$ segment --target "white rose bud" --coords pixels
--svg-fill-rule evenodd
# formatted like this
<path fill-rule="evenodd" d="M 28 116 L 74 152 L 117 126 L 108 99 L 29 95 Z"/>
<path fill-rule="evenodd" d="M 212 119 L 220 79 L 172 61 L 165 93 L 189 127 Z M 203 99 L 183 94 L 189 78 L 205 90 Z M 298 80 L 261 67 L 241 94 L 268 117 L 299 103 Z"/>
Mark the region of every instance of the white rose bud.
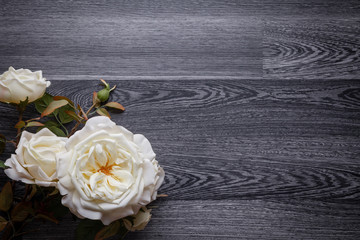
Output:
<path fill-rule="evenodd" d="M 15 152 L 5 163 L 5 165 L 11 168 L 5 169 L 5 174 L 10 178 L 14 180 L 19 180 L 28 184 L 36 184 L 42 186 L 56 186 L 57 182 L 56 165 L 57 167 L 57 155 L 65 151 L 65 143 L 68 138 L 62 138 L 55 135 L 49 129 L 45 128 L 35 134 L 33 134 L 26 131 L 23 132 L 17 148 Z"/>
<path fill-rule="evenodd" d="M 47 87 L 50 86 L 50 81 L 46 81 L 46 79 L 42 77 L 42 71 L 33 72 L 27 69 L 20 69 L 16 70 L 12 67 L 10 67 L 9 70 L 0 75 L 0 101 L 2 102 L 19 104 L 21 101 L 25 101 L 28 96 L 29 102 L 33 102 L 43 96 Z"/>
<path fill-rule="evenodd" d="M 143 135 L 137 134 L 133 134 L 121 126 L 118 126 L 107 117 L 100 116 L 89 119 L 83 129 L 77 131 L 74 135 L 70 137 L 66 144 L 67 152 L 63 154 L 59 157 L 58 168 L 58 187 L 62 195 L 65 195 L 62 200 L 62 204 L 69 207 L 70 211 L 80 218 L 86 218 L 96 220 L 101 220 L 105 226 L 118 219 L 135 214 L 138 212 L 141 207 L 156 199 L 157 191 L 164 179 L 164 172 L 155 159 L 155 155 L 149 142 Z"/>
<path fill-rule="evenodd" d="M 147 209 L 146 207 L 142 207 L 140 211 L 135 215 L 133 215 L 134 219 L 133 218 L 133 223 L 129 220 L 125 218 L 123 220 L 125 227 L 130 231 L 134 231 L 143 230 L 151 219 L 151 209 Z"/>

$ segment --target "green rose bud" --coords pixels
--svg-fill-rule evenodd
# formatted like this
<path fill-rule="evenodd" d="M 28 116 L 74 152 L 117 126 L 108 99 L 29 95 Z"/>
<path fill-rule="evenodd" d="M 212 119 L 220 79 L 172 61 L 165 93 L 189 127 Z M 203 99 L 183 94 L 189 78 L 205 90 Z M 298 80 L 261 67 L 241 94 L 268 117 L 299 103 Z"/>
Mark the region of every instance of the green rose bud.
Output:
<path fill-rule="evenodd" d="M 110 89 L 110 88 L 109 84 L 104 81 L 106 80 L 100 79 L 103 84 L 104 84 L 105 88 L 101 90 L 97 93 L 97 98 L 102 102 L 104 102 L 108 100 L 110 92 L 114 90 L 116 88 L 116 84 L 113 88 Z"/>
<path fill-rule="evenodd" d="M 106 88 L 105 88 L 101 90 L 97 93 L 97 95 L 98 99 L 102 102 L 103 102 L 107 101 L 109 97 L 110 89 Z"/>

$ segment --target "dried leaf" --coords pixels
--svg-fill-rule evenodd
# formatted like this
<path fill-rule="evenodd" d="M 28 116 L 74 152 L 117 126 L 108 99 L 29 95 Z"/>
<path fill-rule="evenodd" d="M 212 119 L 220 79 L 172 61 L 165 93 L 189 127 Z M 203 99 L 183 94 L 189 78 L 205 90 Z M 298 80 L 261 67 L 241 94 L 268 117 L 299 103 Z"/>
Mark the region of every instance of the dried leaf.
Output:
<path fill-rule="evenodd" d="M 120 103 L 114 102 L 109 102 L 107 103 L 103 106 L 117 109 L 124 111 L 125 111 L 125 109 Z"/>
<path fill-rule="evenodd" d="M 13 198 L 13 196 L 12 187 L 10 182 L 7 182 L 2 189 L 2 190 L 0 194 L 0 210 L 5 211 L 5 212 L 9 210 L 12 204 Z"/>
<path fill-rule="evenodd" d="M 2 229 L 3 231 L 6 226 L 8 222 L 6 219 L 0 216 L 0 231 L 1 233 Z"/>
<path fill-rule="evenodd" d="M 93 93 L 93 97 L 92 100 L 94 105 L 97 106 L 99 105 L 101 101 L 99 100 L 97 96 L 97 92 L 94 91 Z"/>
<path fill-rule="evenodd" d="M 57 101 L 60 100 L 64 100 L 68 101 L 71 105 L 74 105 L 73 101 L 68 98 L 64 96 L 55 96 L 54 95 L 53 100 Z"/>
<path fill-rule="evenodd" d="M 0 233 L 3 229 L 4 231 L 4 229 L 8 223 L 8 221 L 4 218 L 1 216 L 0 217 Z"/>
<path fill-rule="evenodd" d="M 95 240 L 102 240 L 113 236 L 117 234 L 120 227 L 120 222 L 118 221 L 114 221 L 116 222 L 113 222 L 109 225 L 102 228 L 95 236 Z"/>
<path fill-rule="evenodd" d="M 57 219 L 51 216 L 43 214 L 38 214 L 37 213 L 36 218 L 41 218 L 55 223 L 58 224 L 59 222 Z"/>
<path fill-rule="evenodd" d="M 86 121 L 87 119 L 88 121 L 88 118 L 85 112 L 81 106 L 80 105 L 78 106 L 82 114 Z"/>
<path fill-rule="evenodd" d="M 15 128 L 20 129 L 24 127 L 25 126 L 25 122 L 23 121 L 19 121 L 15 126 Z"/>
<path fill-rule="evenodd" d="M 158 194 L 157 197 L 168 197 L 168 195 L 166 194 Z"/>
<path fill-rule="evenodd" d="M 37 191 L 37 187 L 35 186 L 38 186 L 34 184 L 30 186 L 32 187 L 30 188 L 32 188 L 30 193 L 27 198 L 27 200 L 31 200 L 36 193 Z"/>
<path fill-rule="evenodd" d="M 33 121 L 28 123 L 27 122 L 26 127 L 32 127 L 37 126 L 38 127 L 45 126 L 43 123 L 35 121 Z"/>
<path fill-rule="evenodd" d="M 62 100 L 54 101 L 52 101 L 42 113 L 41 116 L 42 117 L 46 116 L 52 113 L 57 109 L 68 104 L 68 101 L 63 99 Z"/>
<path fill-rule="evenodd" d="M 111 118 L 109 113 L 106 109 L 102 108 L 99 108 L 95 111 L 100 115 L 105 116 Z"/>
<path fill-rule="evenodd" d="M 25 220 L 30 214 L 33 215 L 34 213 L 34 211 L 31 206 L 31 202 L 20 202 L 12 209 L 11 213 L 11 217 L 12 221 L 17 222 L 21 222 Z"/>

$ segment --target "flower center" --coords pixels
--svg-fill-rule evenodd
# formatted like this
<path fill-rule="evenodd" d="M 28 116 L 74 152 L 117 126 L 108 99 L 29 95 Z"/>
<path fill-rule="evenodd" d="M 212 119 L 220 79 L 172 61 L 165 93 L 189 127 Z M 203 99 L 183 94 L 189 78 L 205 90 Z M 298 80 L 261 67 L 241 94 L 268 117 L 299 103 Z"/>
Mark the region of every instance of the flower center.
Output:
<path fill-rule="evenodd" d="M 113 166 L 113 165 L 108 166 L 106 165 L 107 166 L 103 166 L 96 172 L 101 172 L 105 174 L 106 175 L 112 175 L 111 171 Z"/>

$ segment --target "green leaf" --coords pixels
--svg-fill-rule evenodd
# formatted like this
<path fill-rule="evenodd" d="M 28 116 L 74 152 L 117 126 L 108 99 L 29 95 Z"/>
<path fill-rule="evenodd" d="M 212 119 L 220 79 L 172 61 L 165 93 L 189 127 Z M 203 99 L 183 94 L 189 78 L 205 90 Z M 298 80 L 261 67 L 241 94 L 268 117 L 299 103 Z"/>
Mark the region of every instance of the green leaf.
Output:
<path fill-rule="evenodd" d="M 65 111 L 65 113 L 71 117 L 73 119 L 79 122 L 80 122 L 81 119 L 80 118 L 74 111 Z"/>
<path fill-rule="evenodd" d="M 6 145 L 6 139 L 4 135 L 0 134 L 0 154 L 4 152 Z M 1 163 L 0 165 L 1 167 Z"/>
<path fill-rule="evenodd" d="M 108 117 L 109 119 L 110 117 L 110 115 L 108 111 L 104 108 L 98 108 L 96 111 L 99 115 Z"/>
<path fill-rule="evenodd" d="M 24 112 L 24 109 L 25 111 L 27 104 L 28 106 L 29 100 L 28 102 L 28 98 L 27 96 L 26 100 L 22 101 L 21 100 L 17 107 L 20 112 Z"/>
<path fill-rule="evenodd" d="M 3 168 L 4 169 L 8 167 L 6 166 L 4 161 L 0 160 L 0 168 Z"/>
<path fill-rule="evenodd" d="M 24 127 L 25 126 L 25 122 L 23 121 L 19 121 L 14 127 L 18 129 L 20 129 Z"/>
<path fill-rule="evenodd" d="M 42 113 L 53 100 L 53 96 L 47 93 L 45 93 L 42 98 L 39 99 L 34 102 L 36 110 L 40 113 Z"/>
<path fill-rule="evenodd" d="M 109 102 L 104 105 L 106 107 L 114 108 L 120 110 L 125 111 L 125 109 L 120 103 L 114 102 Z"/>
<path fill-rule="evenodd" d="M 113 222 L 109 225 L 104 227 L 96 234 L 95 239 L 96 240 L 102 240 L 113 236 L 117 234 L 119 230 L 121 225 L 119 221 L 114 221 L 116 222 Z"/>
<path fill-rule="evenodd" d="M 2 189 L 1 193 L 0 194 L 0 210 L 5 211 L 5 212 L 9 210 L 12 204 L 13 198 L 12 186 L 10 182 L 7 182 Z"/>
<path fill-rule="evenodd" d="M 101 230 L 104 226 L 101 221 L 97 221 L 88 219 L 83 219 L 79 224 L 77 227 L 75 234 L 75 239 L 77 240 L 90 239 L 94 239 L 96 234 Z"/>
<path fill-rule="evenodd" d="M 30 127 L 39 126 L 37 127 L 41 126 L 45 126 L 43 123 L 35 121 L 33 121 L 28 123 L 27 122 L 26 127 Z"/>
<path fill-rule="evenodd" d="M 58 113 L 59 119 L 61 122 L 61 123 L 65 124 L 70 122 L 74 119 L 65 112 L 72 111 L 73 111 L 73 109 L 70 105 L 66 105 L 58 109 Z"/>
<path fill-rule="evenodd" d="M 60 125 L 60 124 L 54 121 L 50 120 L 44 123 L 47 128 L 52 127 L 59 127 Z"/>
<path fill-rule="evenodd" d="M 31 206 L 31 202 L 20 202 L 12 209 L 11 213 L 11 217 L 12 221 L 17 222 L 21 222 L 25 220 L 30 214 L 33 215 L 34 215 L 34 211 Z"/>
<path fill-rule="evenodd" d="M 47 128 L 54 133 L 56 135 L 60 137 L 66 137 L 66 134 L 59 128 L 55 126 L 52 126 Z"/>
<path fill-rule="evenodd" d="M 41 114 L 41 118 L 42 117 L 46 116 L 52 113 L 57 109 L 68 104 L 68 101 L 63 99 L 62 100 L 52 101 L 47 107 Z"/>
<path fill-rule="evenodd" d="M 58 123 L 54 121 L 50 120 L 44 123 L 45 126 L 39 127 L 37 130 L 37 132 L 44 128 L 44 127 L 48 127 L 46 128 L 50 129 L 50 127 L 54 127 L 58 128 L 60 126 L 59 123 Z"/>

